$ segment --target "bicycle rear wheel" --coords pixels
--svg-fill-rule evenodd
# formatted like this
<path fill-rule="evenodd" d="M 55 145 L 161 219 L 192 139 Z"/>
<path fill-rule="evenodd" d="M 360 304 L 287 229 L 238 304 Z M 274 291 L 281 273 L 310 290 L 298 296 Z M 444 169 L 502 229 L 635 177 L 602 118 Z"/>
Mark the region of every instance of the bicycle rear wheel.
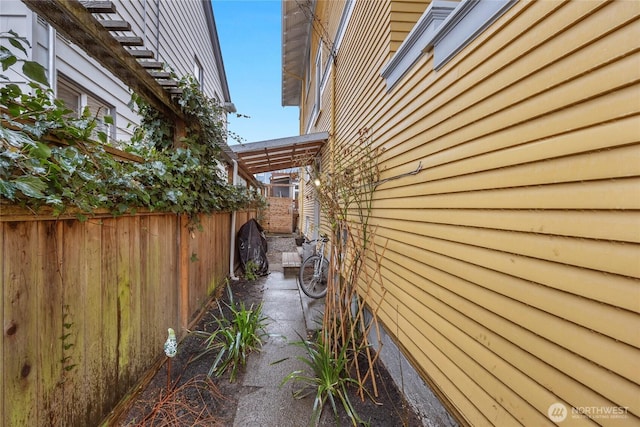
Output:
<path fill-rule="evenodd" d="M 306 295 L 312 298 L 321 298 L 325 296 L 327 291 L 328 268 L 329 264 L 327 259 L 318 255 L 312 255 L 303 262 L 300 268 L 299 277 L 299 283 L 302 290 Z M 319 274 L 315 274 L 316 270 Z"/>

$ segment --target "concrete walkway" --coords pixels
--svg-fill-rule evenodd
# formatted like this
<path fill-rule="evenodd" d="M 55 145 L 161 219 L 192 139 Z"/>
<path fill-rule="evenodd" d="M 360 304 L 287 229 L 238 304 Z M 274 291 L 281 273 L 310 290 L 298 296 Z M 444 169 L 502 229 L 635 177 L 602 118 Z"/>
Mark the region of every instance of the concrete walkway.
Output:
<path fill-rule="evenodd" d="M 269 318 L 267 329 L 269 336 L 264 344 L 261 352 L 251 354 L 248 360 L 242 385 L 246 393 L 240 398 L 233 426 L 240 427 L 296 427 L 308 425 L 312 411 L 313 397 L 295 399 L 292 395 L 293 390 L 299 389 L 301 384 L 290 382 L 281 387 L 282 380 L 290 373 L 296 370 L 308 370 L 307 366 L 296 357 L 305 355 L 304 349 L 290 344 L 306 337 L 308 329 L 316 329 L 323 310 L 323 300 L 314 300 L 307 297 L 299 289 L 294 272 L 285 274 L 280 266 L 272 265 L 270 274 L 264 279 L 263 306 L 263 314 Z"/>

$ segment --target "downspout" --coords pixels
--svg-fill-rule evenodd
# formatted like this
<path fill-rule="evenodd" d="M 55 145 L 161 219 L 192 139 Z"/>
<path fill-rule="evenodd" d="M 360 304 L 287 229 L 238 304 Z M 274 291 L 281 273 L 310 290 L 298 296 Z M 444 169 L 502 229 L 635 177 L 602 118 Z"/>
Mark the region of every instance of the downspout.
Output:
<path fill-rule="evenodd" d="M 233 210 L 231 214 L 230 246 L 229 265 L 229 273 L 231 280 L 236 281 L 239 279 L 235 274 L 235 247 L 236 241 L 235 237 L 236 231 L 236 217 L 237 211 Z M 234 186 L 237 185 L 238 177 L 238 164 L 236 159 L 232 159 L 233 168 L 232 183 Z"/>
<path fill-rule="evenodd" d="M 48 26 L 48 54 L 47 61 L 48 73 L 48 77 L 49 85 L 55 95 L 57 96 L 56 73 L 55 64 L 56 56 L 56 51 L 55 47 L 56 41 L 56 31 L 50 23 Z"/>

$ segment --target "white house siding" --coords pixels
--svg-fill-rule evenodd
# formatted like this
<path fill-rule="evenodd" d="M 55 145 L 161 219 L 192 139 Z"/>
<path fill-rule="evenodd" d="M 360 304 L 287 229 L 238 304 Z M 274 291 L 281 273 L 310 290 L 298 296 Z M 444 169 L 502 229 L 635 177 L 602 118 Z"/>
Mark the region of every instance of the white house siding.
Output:
<path fill-rule="evenodd" d="M 204 81 L 203 89 L 206 94 L 223 102 L 223 89 L 215 59 L 205 15 L 205 2 L 201 0 L 184 0 L 180 1 L 164 0 L 146 0 L 126 1 L 118 0 L 114 2 L 119 16 L 131 24 L 132 31 L 121 35 L 137 35 L 145 40 L 144 48 L 153 51 L 156 56 L 154 60 L 163 62 L 179 75 L 193 74 L 195 60 L 196 56 L 203 67 L 204 73 L 203 77 Z M 113 15 L 102 15 L 106 18 L 115 19 Z"/>
<path fill-rule="evenodd" d="M 568 417 L 561 425 L 638 425 L 640 413 L 640 279 L 640 144 L 639 59 L 640 3 L 629 1 L 519 2 L 436 72 L 432 52 L 425 54 L 390 91 L 380 73 L 388 60 L 390 3 L 357 2 L 337 59 L 335 146 L 339 151 L 357 139 L 359 128 L 368 127 L 375 145 L 383 150 L 379 160 L 382 179 L 413 171 L 421 163 L 421 173 L 385 183 L 377 188 L 371 222 L 386 250 L 381 266 L 387 297 L 378 313 L 386 328 L 425 379 L 463 423 L 474 425 L 551 425 L 547 409 L 556 402 L 568 407 L 628 410 L 624 418 Z M 321 117 L 311 131 L 327 130 L 328 123 Z"/>
<path fill-rule="evenodd" d="M 204 9 L 206 3 L 198 0 L 178 1 L 135 0 L 137 1 L 114 1 L 118 13 L 97 15 L 104 19 L 125 20 L 131 24 L 132 31 L 113 34 L 141 36 L 145 41 L 145 47 L 139 47 L 157 52 L 155 60 L 164 62 L 180 76 L 193 73 L 196 55 L 203 68 L 203 92 L 209 96 L 224 102 L 223 84 L 217 67 Z M 115 109 L 116 140 L 123 141 L 129 140 L 134 125 L 139 123 L 139 117 L 127 106 L 131 98 L 131 93 L 127 86 L 74 45 L 69 43 L 62 37 L 58 36 L 56 42 L 56 71 Z M 36 60 L 47 68 L 48 48 L 48 29 L 25 4 L 17 0 L 3 0 L 0 7 L 0 20 L 2 32 L 11 29 L 31 40 L 34 48 L 30 52 L 30 60 Z M 14 76 L 17 81 L 25 81 L 24 77 L 19 75 Z"/>
<path fill-rule="evenodd" d="M 32 23 L 35 18 L 26 7 L 23 3 L 17 0 L 0 1 L 0 32 L 6 32 L 12 30 L 21 36 L 23 36 L 30 40 L 34 40 L 36 33 L 36 29 Z M 8 77 L 10 82 L 17 83 L 23 83 L 28 80 L 22 73 L 19 66 L 1 73 Z M 5 40 L 2 40 L 2 45 L 14 50 Z M 32 56 L 32 49 L 25 46 L 30 59 Z M 22 52 L 15 52 L 21 58 Z M 44 56 L 46 59 L 46 51 Z M 46 37 L 44 41 L 46 44 Z"/>

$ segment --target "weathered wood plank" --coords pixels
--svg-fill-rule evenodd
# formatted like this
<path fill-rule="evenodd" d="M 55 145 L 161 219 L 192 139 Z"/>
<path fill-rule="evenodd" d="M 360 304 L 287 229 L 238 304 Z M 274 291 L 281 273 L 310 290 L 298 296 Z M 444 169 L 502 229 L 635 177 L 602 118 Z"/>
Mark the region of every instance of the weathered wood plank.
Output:
<path fill-rule="evenodd" d="M 158 323 L 164 327 L 158 332 L 162 343 L 166 338 L 167 328 L 171 327 L 176 331 L 180 330 L 179 280 L 178 256 L 179 250 L 176 243 L 178 239 L 179 220 L 177 215 L 168 215 L 158 218 L 157 228 L 158 230 L 157 236 L 159 240 L 159 250 L 162 255 L 161 270 L 162 274 L 158 283 L 158 287 L 161 291 L 159 301 L 162 320 Z"/>
<path fill-rule="evenodd" d="M 130 50 L 126 50 L 135 58 L 139 58 L 150 59 L 154 58 L 155 55 L 153 51 L 145 49 L 128 49 Z"/>
<path fill-rule="evenodd" d="M 104 322 L 102 310 L 96 310 L 95 307 L 102 307 L 102 262 L 103 258 L 102 247 L 102 220 L 89 220 L 84 223 L 85 235 L 84 254 L 81 255 L 85 260 L 86 267 L 84 277 L 84 312 L 83 319 L 85 334 L 84 344 L 85 362 L 85 393 L 89 405 L 85 411 L 88 420 L 100 419 L 104 411 L 108 411 L 110 407 L 104 405 L 104 399 L 103 394 L 108 386 L 102 382 L 103 374 L 103 347 L 104 339 L 102 335 Z"/>
<path fill-rule="evenodd" d="M 161 86 L 166 87 L 177 87 L 177 81 L 175 80 L 158 80 L 158 82 Z"/>
<path fill-rule="evenodd" d="M 86 409 L 91 403 L 87 394 L 86 383 L 87 378 L 85 345 L 88 333 L 85 322 L 87 293 L 86 286 L 86 275 L 87 263 L 84 258 L 86 245 L 85 235 L 86 227 L 77 220 L 65 220 L 63 225 L 61 274 L 63 278 L 63 324 L 61 341 L 63 348 L 63 366 L 64 420 L 65 425 L 87 424 Z"/>
<path fill-rule="evenodd" d="M 10 267 L 6 263 L 4 246 L 5 242 L 5 234 L 8 234 L 9 225 L 5 223 L 0 223 L 0 290 L 1 294 L 0 305 L 0 319 L 2 322 L 2 333 L 0 336 L 0 354 L 4 356 L 4 345 L 7 334 L 4 311 L 5 300 L 6 290 L 5 269 Z M 5 364 L 4 361 L 0 365 L 0 396 L 4 396 L 0 398 L 0 413 L 3 414 L 7 414 L 4 408 L 5 382 Z M 5 420 L 4 415 L 0 416 L 0 423 L 5 424 Z"/>
<path fill-rule="evenodd" d="M 122 46 L 144 46 L 144 41 L 141 37 L 135 36 L 115 36 L 114 39 L 119 42 Z"/>
<path fill-rule="evenodd" d="M 139 64 L 146 69 L 162 69 L 164 64 L 164 63 L 157 61 L 139 61 Z"/>
<path fill-rule="evenodd" d="M 300 267 L 301 263 L 301 259 L 299 254 L 297 253 L 299 252 L 285 252 L 283 253 L 282 254 L 282 266 L 285 268 L 296 267 Z"/>
<path fill-rule="evenodd" d="M 116 226 L 117 290 L 117 344 L 118 382 L 117 380 L 119 395 L 124 395 L 128 389 L 133 380 L 131 366 L 133 361 L 130 361 L 133 330 L 132 332 L 131 306 L 132 302 L 131 289 L 132 285 L 129 268 L 130 248 L 130 239 L 129 234 L 132 232 L 129 221 L 117 221 Z"/>
<path fill-rule="evenodd" d="M 132 328 L 130 354 L 133 369 L 134 381 L 143 372 L 144 366 L 149 362 L 141 357 L 141 337 L 146 327 L 142 320 L 143 316 L 141 309 L 141 271 L 143 267 L 142 256 L 140 244 L 140 217 L 136 216 L 128 218 L 122 218 L 130 223 L 129 244 L 129 271 L 131 298 L 131 326 Z"/>
<path fill-rule="evenodd" d="M 185 214 L 180 215 L 179 228 L 179 283 L 180 325 L 180 329 L 188 327 L 189 321 L 189 310 L 190 306 L 189 287 L 190 278 L 189 277 L 190 239 L 188 227 L 188 219 Z"/>
<path fill-rule="evenodd" d="M 4 309 L 3 329 L 4 349 L 10 349 L 11 357 L 3 357 L 4 380 L 5 392 L 2 397 L 4 409 L 2 420 L 4 425 L 35 425 L 37 420 L 38 400 L 37 390 L 38 378 L 38 352 L 39 332 L 37 322 L 37 295 L 32 288 L 33 284 L 41 283 L 38 270 L 38 262 L 33 256 L 38 250 L 37 223 L 12 223 L 4 229 L 8 232 L 5 238 L 5 258 L 3 303 Z"/>
<path fill-rule="evenodd" d="M 169 72 L 159 71 L 150 71 L 149 74 L 153 77 L 157 79 L 168 79 L 173 75 Z"/>
<path fill-rule="evenodd" d="M 112 405 L 116 403 L 125 387 L 119 383 L 119 341 L 120 319 L 118 295 L 118 265 L 117 218 L 103 219 L 102 236 L 102 252 L 104 256 L 102 262 L 102 281 L 101 285 L 102 297 L 102 304 L 101 308 L 102 318 L 101 334 L 103 341 L 102 349 L 103 373 L 102 381 L 103 385 L 105 405 Z"/>
<path fill-rule="evenodd" d="M 116 8 L 115 4 L 111 1 L 81 1 L 84 7 L 91 13 L 116 13 Z"/>
<path fill-rule="evenodd" d="M 158 356 L 158 351 L 161 347 L 159 343 L 162 342 L 160 335 L 164 327 L 161 316 L 164 314 L 158 301 L 161 297 L 162 290 L 158 285 L 160 278 L 161 255 L 158 248 L 157 221 L 152 217 L 145 217 L 140 219 L 140 246 L 141 254 L 146 254 L 141 258 L 140 303 L 141 323 L 146 326 L 146 331 L 140 336 L 140 358 L 147 360 L 152 360 Z"/>
<path fill-rule="evenodd" d="M 131 31 L 131 26 L 129 22 L 120 20 L 101 20 L 97 22 L 99 22 L 106 30 L 111 31 Z"/>
<path fill-rule="evenodd" d="M 39 289 L 38 314 L 40 359 L 39 360 L 40 379 L 38 392 L 41 397 L 38 401 L 39 407 L 38 425 L 62 425 L 63 415 L 63 403 L 62 382 L 64 374 L 63 363 L 63 351 L 61 337 L 63 333 L 63 283 L 60 270 L 62 249 L 62 237 L 63 223 L 56 221 L 42 221 L 38 223 L 39 247 L 38 260 L 43 270 L 43 280 Z"/>

